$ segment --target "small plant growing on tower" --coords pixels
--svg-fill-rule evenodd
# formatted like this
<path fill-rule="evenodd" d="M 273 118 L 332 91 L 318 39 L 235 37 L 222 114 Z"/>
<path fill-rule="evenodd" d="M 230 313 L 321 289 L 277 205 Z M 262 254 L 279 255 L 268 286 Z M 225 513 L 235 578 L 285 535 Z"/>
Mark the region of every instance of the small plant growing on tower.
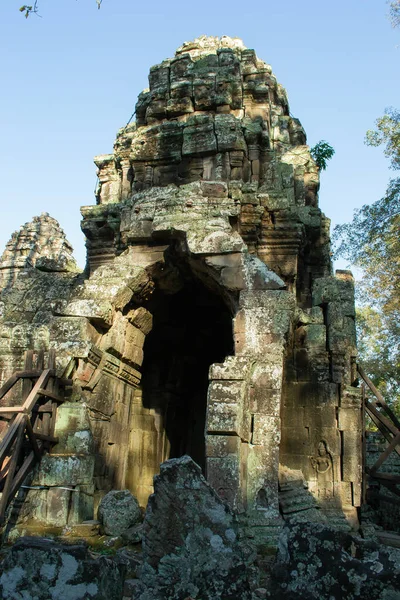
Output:
<path fill-rule="evenodd" d="M 316 144 L 311 150 L 311 155 L 320 170 L 326 170 L 327 165 L 327 161 L 331 159 L 335 153 L 335 151 L 331 145 L 322 139 L 321 141 Z"/>

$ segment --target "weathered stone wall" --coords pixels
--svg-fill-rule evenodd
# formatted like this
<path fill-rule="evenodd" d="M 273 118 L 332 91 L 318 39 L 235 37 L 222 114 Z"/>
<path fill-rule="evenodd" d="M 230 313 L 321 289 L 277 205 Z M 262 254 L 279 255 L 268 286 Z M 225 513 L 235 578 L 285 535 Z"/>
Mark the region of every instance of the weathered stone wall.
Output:
<path fill-rule="evenodd" d="M 258 544 L 274 536 L 281 523 L 278 500 L 278 465 L 301 471 L 317 501 L 328 511 L 343 508 L 353 513 L 359 503 L 361 446 L 360 400 L 354 377 L 355 344 L 353 282 L 348 272 L 331 273 L 329 223 L 317 206 L 318 174 L 299 121 L 290 116 L 286 94 L 267 65 L 235 38 L 202 38 L 179 48 L 174 58 L 150 69 L 150 89 L 140 95 L 136 109 L 137 121 L 118 132 L 113 154 L 95 158 L 99 171 L 98 205 L 82 207 L 82 228 L 87 240 L 88 272 L 83 274 L 39 271 L 40 263 L 27 265 L 2 295 L 1 348 L 0 366 L 4 377 L 20 364 L 24 348 L 41 345 L 57 350 L 59 372 L 74 379 L 73 393 L 60 421 L 60 444 L 47 459 L 50 488 L 85 486 L 81 498 L 90 496 L 93 507 L 110 488 L 129 488 L 145 506 L 160 464 L 172 454 L 184 455 L 203 430 L 195 450 L 211 485 L 243 518 L 244 527 Z M 81 432 L 87 443 L 84 450 L 74 435 L 75 410 L 80 410 Z M 212 335 L 221 330 L 222 346 Z M 44 477 L 41 466 L 36 477 Z"/>
<path fill-rule="evenodd" d="M 341 507 L 355 516 L 354 507 L 359 506 L 361 502 L 362 459 L 361 455 L 363 428 L 361 417 L 361 391 L 354 386 L 356 375 L 355 371 L 356 347 L 354 313 L 354 284 L 350 274 L 338 271 L 336 277 L 317 278 L 313 284 L 312 307 L 299 311 L 290 350 L 287 356 L 285 386 L 282 411 L 282 430 L 281 463 L 292 469 L 301 470 L 308 482 L 310 491 L 317 497 L 327 510 Z"/>

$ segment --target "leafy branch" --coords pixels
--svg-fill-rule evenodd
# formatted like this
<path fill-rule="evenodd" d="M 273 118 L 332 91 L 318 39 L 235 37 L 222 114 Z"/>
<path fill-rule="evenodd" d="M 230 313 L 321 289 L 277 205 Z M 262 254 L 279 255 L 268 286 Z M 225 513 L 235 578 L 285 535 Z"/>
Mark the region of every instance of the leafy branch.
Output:
<path fill-rule="evenodd" d="M 390 7 L 390 9 L 389 14 L 392 25 L 394 28 L 399 26 L 400 24 L 400 0 L 394 0 L 389 3 Z"/>
<path fill-rule="evenodd" d="M 22 5 L 19 9 L 20 12 L 24 14 L 25 18 L 28 18 L 31 14 L 35 14 L 40 17 L 38 10 L 38 0 L 35 0 L 33 5 Z M 96 0 L 96 3 L 99 10 L 100 8 L 103 0 Z"/>
<path fill-rule="evenodd" d="M 370 205 L 366 205 L 355 211 L 352 222 L 335 227 L 333 238 L 336 248 L 336 256 L 341 256 L 362 269 L 362 278 L 358 286 L 358 298 L 362 305 L 358 312 L 357 319 L 359 353 L 366 369 L 377 387 L 391 399 L 393 405 L 400 412 L 400 226 L 400 176 L 391 180 L 384 197 Z M 371 146 L 383 146 L 385 155 L 390 160 L 392 169 L 400 170 L 400 111 L 389 107 L 381 118 L 376 120 L 376 129 L 367 131 L 365 142 Z M 390 5 L 397 8 L 400 24 L 400 0 Z"/>
<path fill-rule="evenodd" d="M 38 15 L 36 16 L 40 16 L 38 13 L 38 0 L 35 0 L 34 4 L 32 5 L 22 5 L 19 9 L 20 12 L 24 14 L 25 18 L 28 18 L 32 13 Z"/>
<path fill-rule="evenodd" d="M 331 159 L 335 153 L 335 151 L 331 145 L 322 139 L 321 141 L 316 144 L 311 150 L 311 155 L 320 170 L 326 170 L 327 165 L 327 161 Z"/>
<path fill-rule="evenodd" d="M 386 145 L 384 151 L 385 156 L 391 160 L 391 167 L 394 169 L 400 169 L 400 112 L 392 107 L 390 107 L 385 109 L 384 115 L 376 120 L 377 130 L 367 130 L 365 141 L 367 145 L 373 146 Z"/>

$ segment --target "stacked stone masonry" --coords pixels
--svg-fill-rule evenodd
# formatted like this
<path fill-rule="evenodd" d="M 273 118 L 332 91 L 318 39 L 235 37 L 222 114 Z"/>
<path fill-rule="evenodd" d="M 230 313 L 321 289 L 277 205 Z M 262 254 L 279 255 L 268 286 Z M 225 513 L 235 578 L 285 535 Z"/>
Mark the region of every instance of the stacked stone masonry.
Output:
<path fill-rule="evenodd" d="M 361 401 L 354 370 L 356 356 L 353 279 L 347 271 L 332 274 L 328 220 L 318 208 L 319 175 L 300 122 L 290 115 L 286 93 L 268 66 L 237 38 L 201 38 L 179 47 L 174 58 L 150 68 L 149 89 L 140 95 L 136 107 L 136 122 L 118 131 L 113 154 L 95 157 L 99 179 L 96 205 L 82 207 L 82 229 L 86 237 L 87 265 L 84 273 L 59 268 L 55 260 L 42 269 L 38 257 L 2 284 L 0 334 L 0 375 L 3 380 L 21 365 L 26 348 L 57 350 L 59 373 L 74 379 L 73 394 L 59 412 L 57 431 L 60 441 L 38 468 L 34 478 L 50 487 L 42 492 L 43 502 L 53 494 L 65 509 L 53 510 L 48 502 L 46 515 L 32 514 L 28 493 L 20 519 L 26 524 L 57 518 L 60 526 L 88 518 L 108 489 L 130 489 L 145 507 L 161 461 L 189 453 L 202 468 L 210 484 L 263 540 L 281 523 L 278 496 L 279 469 L 300 471 L 320 507 L 327 513 L 342 510 L 353 519 L 360 502 L 361 472 Z M 18 256 L 20 247 L 14 235 L 3 258 L 2 270 Z M 56 247 L 70 248 L 60 231 Z M 43 227 L 50 217 L 44 215 L 33 221 Z M 62 495 L 59 486 L 74 489 Z"/>

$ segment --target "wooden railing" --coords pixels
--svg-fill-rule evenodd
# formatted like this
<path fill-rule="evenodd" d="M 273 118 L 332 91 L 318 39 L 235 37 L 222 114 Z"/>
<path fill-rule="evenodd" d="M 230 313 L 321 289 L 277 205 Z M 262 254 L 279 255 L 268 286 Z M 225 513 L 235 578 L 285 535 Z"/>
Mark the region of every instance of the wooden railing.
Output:
<path fill-rule="evenodd" d="M 33 466 L 40 460 L 44 452 L 49 451 L 52 445 L 58 441 L 54 434 L 57 406 L 64 401 L 65 386 L 71 384 L 70 380 L 64 380 L 57 377 L 55 368 L 56 364 L 55 352 L 51 349 L 48 354 L 48 366 L 44 369 L 44 355 L 42 351 L 37 354 L 35 364 L 33 351 L 26 352 L 24 370 L 14 373 L 4 384 L 0 390 L 0 420 L 8 420 L 8 425 L 0 436 L 0 526 L 4 523 L 7 508 Z M 12 390 L 17 393 L 22 402 L 17 406 L 6 405 L 6 395 Z M 17 392 L 15 386 L 20 382 L 20 388 Z"/>
<path fill-rule="evenodd" d="M 372 467 L 368 467 L 365 463 L 365 451 L 364 454 L 364 471 L 369 477 L 374 479 L 389 490 L 394 495 L 390 496 L 379 494 L 382 499 L 396 504 L 400 504 L 400 475 L 378 471 L 378 470 L 394 451 L 400 456 L 400 421 L 385 401 L 382 395 L 365 372 L 361 365 L 357 365 L 357 369 L 360 376 L 363 381 L 362 386 L 362 390 L 363 408 L 377 428 L 389 444 L 381 454 Z M 367 398 L 366 387 L 372 392 L 374 399 Z M 366 478 L 364 475 L 364 491 L 366 488 Z"/>

